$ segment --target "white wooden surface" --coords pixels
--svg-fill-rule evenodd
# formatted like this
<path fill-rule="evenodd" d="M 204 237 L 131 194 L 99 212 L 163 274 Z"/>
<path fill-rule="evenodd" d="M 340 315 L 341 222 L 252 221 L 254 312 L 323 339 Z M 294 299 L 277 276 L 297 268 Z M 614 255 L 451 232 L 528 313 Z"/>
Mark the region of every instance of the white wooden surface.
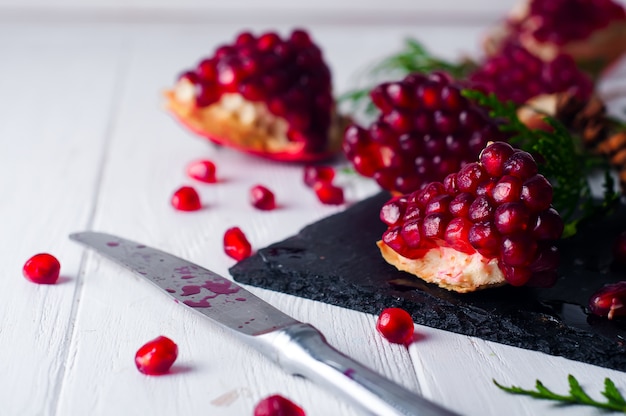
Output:
<path fill-rule="evenodd" d="M 0 281 L 0 415 L 251 415 L 255 403 L 268 394 L 279 393 L 302 405 L 309 415 L 358 415 L 355 410 L 308 381 L 288 376 L 221 328 L 178 306 L 130 273 L 68 241 L 68 233 L 86 228 L 111 232 L 167 250 L 226 275 L 233 262 L 222 253 L 221 240 L 225 228 L 240 225 L 257 249 L 295 233 L 303 226 L 344 208 L 322 206 L 301 182 L 301 167 L 276 164 L 212 146 L 186 132 L 163 111 L 160 93 L 173 82 L 177 74 L 241 29 L 240 24 L 206 24 L 163 21 L 134 23 L 124 19 L 90 24 L 69 18 L 47 22 L 37 13 L 31 23 L 23 10 L 50 4 L 4 0 L 0 5 L 0 24 L 0 219 Z M 416 327 L 421 339 L 408 349 L 386 343 L 373 329 L 377 317 L 252 287 L 252 291 L 286 312 L 321 329 L 332 345 L 401 384 L 465 415 L 597 415 L 604 413 L 583 407 L 566 408 L 500 392 L 490 380 L 530 387 L 538 376 L 549 386 L 565 392 L 567 374 L 574 374 L 591 392 L 599 392 L 608 375 L 626 392 L 626 374 L 424 327 Z M 350 25 L 312 23 L 307 26 L 321 45 L 332 68 L 337 92 L 345 91 L 361 68 L 400 46 L 404 35 L 416 36 L 441 55 L 449 57 L 475 52 L 485 24 L 472 22 L 467 24 L 395 25 Z M 178 187 L 192 182 L 184 176 L 184 165 L 197 158 L 210 158 L 218 164 L 220 183 L 213 185 L 194 184 L 207 207 L 195 213 L 178 213 L 168 204 L 171 193 Z M 144 342 L 161 334 L 171 337 L 180 347 L 179 359 L 170 375 L 150 378 L 138 373 L 132 360 L 135 352 Z M 37 286 L 20 276 L 25 259 L 42 250 L 55 254 L 62 263 L 62 278 L 56 286 Z M 258 182 L 275 190 L 281 208 L 272 212 L 257 212 L 247 204 L 247 189 Z M 373 183 L 350 176 L 340 177 L 351 203 L 377 192 Z M 58 6 L 82 10 L 99 4 L 65 1 Z M 121 9 L 141 2 L 110 2 Z M 201 7 L 202 3 L 188 0 L 181 7 Z M 19 23 L 10 22 L 14 12 L 19 10 Z M 408 8 L 409 1 L 390 2 Z M 284 32 L 295 23 L 277 27 Z"/>

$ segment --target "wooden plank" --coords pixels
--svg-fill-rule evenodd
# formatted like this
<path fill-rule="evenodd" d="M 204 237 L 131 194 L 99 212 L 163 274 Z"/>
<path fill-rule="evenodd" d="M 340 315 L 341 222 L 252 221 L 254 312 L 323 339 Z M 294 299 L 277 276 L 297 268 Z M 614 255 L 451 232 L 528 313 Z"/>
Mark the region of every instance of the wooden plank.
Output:
<path fill-rule="evenodd" d="M 0 30 L 0 140 L 2 147 L 0 154 L 0 185 L 3 195 L 0 211 L 2 236 L 0 243 L 3 288 L 0 292 L 0 350 L 3 356 L 0 365 L 0 415 L 41 415 L 54 414 L 65 366 L 72 327 L 71 323 L 81 284 L 80 276 L 81 250 L 66 238 L 70 232 L 87 226 L 92 216 L 102 154 L 117 70 L 119 46 L 110 39 L 100 44 L 96 50 L 85 39 L 57 42 L 35 27 L 28 30 L 3 26 Z M 29 282 L 21 276 L 21 269 L 26 259 L 39 252 L 50 252 L 61 261 L 61 276 L 57 285 L 39 285 Z"/>

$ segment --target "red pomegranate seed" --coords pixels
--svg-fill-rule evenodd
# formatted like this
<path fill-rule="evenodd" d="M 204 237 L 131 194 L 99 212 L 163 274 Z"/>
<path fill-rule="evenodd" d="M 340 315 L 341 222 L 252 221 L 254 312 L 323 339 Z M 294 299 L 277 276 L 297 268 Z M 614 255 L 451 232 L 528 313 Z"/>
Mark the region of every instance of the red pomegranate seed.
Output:
<path fill-rule="evenodd" d="M 46 253 L 40 253 L 35 255 L 26 261 L 23 267 L 23 275 L 29 280 L 35 283 L 44 284 L 54 284 L 58 279 L 60 271 L 60 263 L 53 255 Z"/>
<path fill-rule="evenodd" d="M 330 183 L 326 182 L 317 182 L 314 186 L 315 192 L 320 202 L 324 204 L 331 205 L 339 205 L 344 203 L 344 198 L 343 189 Z"/>
<path fill-rule="evenodd" d="M 303 409 L 285 397 L 278 395 L 272 395 L 260 401 L 256 406 L 254 410 L 254 416 L 305 416 L 305 413 Z"/>
<path fill-rule="evenodd" d="M 264 186 L 260 185 L 256 185 L 251 188 L 250 193 L 250 201 L 252 205 L 256 208 L 260 210 L 272 210 L 276 208 L 275 197 L 272 191 Z"/>
<path fill-rule="evenodd" d="M 406 344 L 412 340 L 414 332 L 414 323 L 410 314 L 402 308 L 386 308 L 381 313 L 378 318 L 376 327 L 380 334 L 391 343 Z"/>
<path fill-rule="evenodd" d="M 181 211 L 195 211 L 201 209 L 202 207 L 199 196 L 197 192 L 193 187 L 188 186 L 184 186 L 176 190 L 171 199 L 171 203 L 174 208 Z"/>
<path fill-rule="evenodd" d="M 317 181 L 323 182 L 332 182 L 335 176 L 335 171 L 331 166 L 327 166 L 308 165 L 304 167 L 304 182 L 308 187 L 313 187 Z"/>
<path fill-rule="evenodd" d="M 213 183 L 217 182 L 216 175 L 216 167 L 214 163 L 209 160 L 200 160 L 189 163 L 187 166 L 186 172 L 189 177 L 196 180 L 207 183 Z"/>
<path fill-rule="evenodd" d="M 172 340 L 164 336 L 160 336 L 144 344 L 136 353 L 135 358 L 135 363 L 139 371 L 147 375 L 159 375 L 167 373 L 177 358 L 178 352 L 178 347 Z"/>
<path fill-rule="evenodd" d="M 250 256 L 252 252 L 251 244 L 250 244 L 242 230 L 238 227 L 231 227 L 225 233 L 223 239 L 224 250 L 227 255 L 235 260 L 240 261 Z"/>
<path fill-rule="evenodd" d="M 626 265 L 626 231 L 622 231 L 615 240 L 613 246 L 613 260 L 618 264 L 622 265 Z"/>
<path fill-rule="evenodd" d="M 590 299 L 589 304 L 589 309 L 593 314 L 611 319 L 622 316 L 626 316 L 626 309 L 624 304 L 626 301 L 626 281 L 621 281 L 616 283 L 606 285 L 594 293 Z"/>

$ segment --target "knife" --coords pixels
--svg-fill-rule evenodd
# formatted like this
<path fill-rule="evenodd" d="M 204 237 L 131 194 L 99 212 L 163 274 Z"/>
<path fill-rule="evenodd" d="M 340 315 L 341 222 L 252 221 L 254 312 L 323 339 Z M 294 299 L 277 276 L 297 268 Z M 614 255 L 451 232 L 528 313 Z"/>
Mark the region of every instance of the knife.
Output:
<path fill-rule="evenodd" d="M 369 415 L 400 416 L 449 416 L 458 415 L 396 384 L 343 354 L 327 344 L 323 335 L 313 326 L 296 320 L 280 311 L 230 280 L 197 265 L 162 251 L 109 234 L 88 231 L 70 234 L 70 239 L 91 248 L 113 261 L 131 270 L 159 287 L 180 303 L 189 307 L 218 323 L 232 330 L 247 343 L 256 348 L 290 374 L 303 376 L 348 400 Z"/>

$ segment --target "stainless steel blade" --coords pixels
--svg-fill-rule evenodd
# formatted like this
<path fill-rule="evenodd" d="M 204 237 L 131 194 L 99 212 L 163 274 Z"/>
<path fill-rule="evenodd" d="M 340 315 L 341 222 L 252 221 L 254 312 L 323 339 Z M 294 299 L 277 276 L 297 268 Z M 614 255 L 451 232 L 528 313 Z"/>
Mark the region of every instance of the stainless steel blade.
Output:
<path fill-rule="evenodd" d="M 112 235 L 96 232 L 81 232 L 69 235 L 71 239 L 96 250 L 111 260 L 128 268 L 160 287 L 172 297 L 225 326 L 247 335 L 258 335 L 276 330 L 299 322 L 270 305 L 235 283 L 211 271 L 180 258 L 156 249 Z"/>

